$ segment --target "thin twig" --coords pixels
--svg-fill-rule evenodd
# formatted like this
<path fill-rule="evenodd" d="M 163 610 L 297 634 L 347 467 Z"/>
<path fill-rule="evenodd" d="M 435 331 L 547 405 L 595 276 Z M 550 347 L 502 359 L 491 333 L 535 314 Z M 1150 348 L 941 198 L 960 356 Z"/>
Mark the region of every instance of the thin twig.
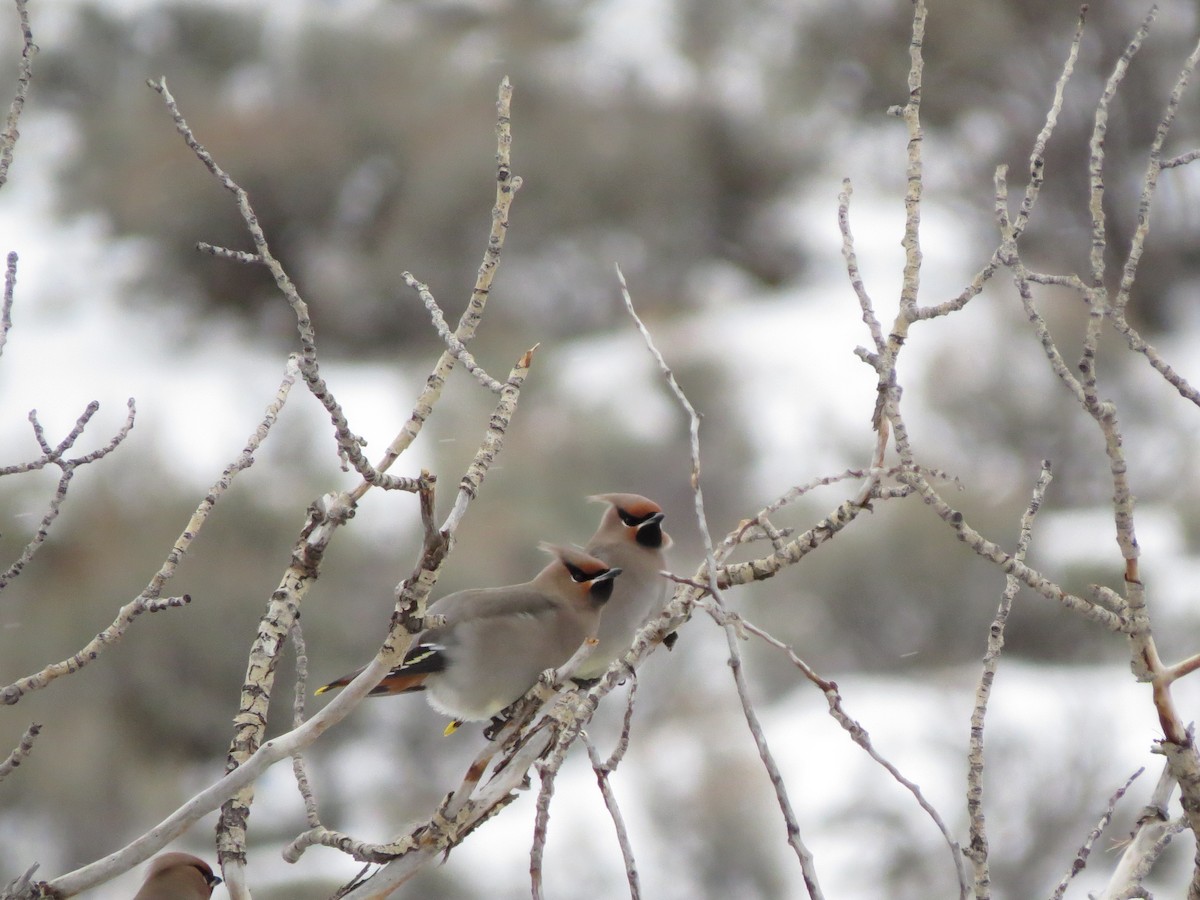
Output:
<path fill-rule="evenodd" d="M 595 746 L 586 733 L 581 733 L 581 739 L 585 745 L 606 807 L 612 819 L 625 865 L 631 900 L 638 900 L 641 896 L 640 882 L 636 861 L 625 823 L 609 780 L 610 775 L 614 767 L 609 763 L 601 761 Z"/>
<path fill-rule="evenodd" d="M 1200 393 L 1187 382 L 1129 323 L 1126 317 L 1126 310 L 1151 220 L 1152 205 L 1161 170 L 1191 161 L 1185 156 L 1163 161 L 1161 157 L 1162 148 L 1173 124 L 1183 94 L 1200 59 L 1200 43 L 1198 43 L 1183 66 L 1168 100 L 1167 107 L 1156 128 L 1156 133 L 1148 154 L 1148 162 L 1138 209 L 1138 222 L 1123 269 L 1121 282 L 1111 315 L 1113 327 L 1125 337 L 1131 349 L 1144 355 L 1151 366 L 1163 376 L 1181 395 L 1195 404 L 1200 405 Z"/>
<path fill-rule="evenodd" d="M 261 264 L 265 261 L 258 254 L 221 247 L 204 242 L 197 242 L 196 247 L 198 251 L 206 253 L 215 257 L 245 264 Z"/>
<path fill-rule="evenodd" d="M 386 897 L 423 867 L 463 840 L 474 828 L 515 799 L 515 792 L 526 780 L 528 769 L 553 746 L 555 738 L 554 728 L 535 728 L 513 749 L 512 753 L 495 772 L 480 792 L 451 820 L 436 815 L 433 820 L 410 831 L 404 840 L 406 848 L 403 853 L 370 878 L 345 895 L 346 900 L 366 900 Z"/>
<path fill-rule="evenodd" d="M 858 263 L 853 236 L 850 226 L 849 211 L 850 198 L 853 192 L 850 178 L 844 178 L 842 191 L 839 195 L 838 217 L 839 228 L 842 234 L 842 252 L 851 284 L 859 300 L 863 321 L 867 326 L 873 340 L 877 353 L 882 353 L 886 347 L 880 324 L 875 314 L 872 301 L 866 289 Z"/>
<path fill-rule="evenodd" d="M 107 648 L 120 640 L 132 621 L 143 613 L 163 608 L 160 598 L 164 587 L 171 578 L 216 504 L 239 472 L 253 463 L 255 453 L 276 421 L 297 374 L 295 359 L 291 358 L 274 400 L 268 406 L 264 418 L 247 442 L 239 457 L 228 466 L 195 511 L 161 566 L 139 596 L 123 606 L 112 624 L 70 658 L 48 666 L 36 674 L 24 677 L 0 690 L 0 701 L 12 705 L 27 693 L 44 687 L 57 678 L 75 672 L 96 658 Z M 189 601 L 187 596 L 169 601 L 166 606 L 177 607 Z M 123 430 L 126 434 L 132 423 L 133 406 L 130 400 L 130 415 Z M 116 438 L 105 449 L 115 446 Z"/>
<path fill-rule="evenodd" d="M 0 309 L 0 354 L 2 354 L 12 325 L 11 312 L 14 301 L 18 256 L 15 251 L 10 251 L 7 255 L 3 299 Z"/>
<path fill-rule="evenodd" d="M 35 436 L 44 454 L 37 460 L 5 469 L 0 474 L 8 474 L 38 470 L 52 464 L 60 467 L 61 473 L 56 489 L 34 534 L 16 561 L 5 571 L 0 574 L 0 591 L 4 590 L 12 580 L 18 577 L 44 543 L 53 524 L 60 512 L 76 469 L 99 460 L 117 448 L 131 432 L 135 418 L 135 405 L 132 397 L 128 402 L 128 411 L 125 422 L 107 445 L 75 458 L 63 458 L 66 451 L 71 449 L 99 408 L 99 402 L 90 402 L 72 428 L 56 447 L 50 447 L 34 409 L 28 414 Z"/>
<path fill-rule="evenodd" d="M 504 385 L 494 379 L 478 364 L 462 342 L 449 328 L 445 320 L 444 315 L 426 284 L 419 281 L 410 272 L 404 271 L 402 277 L 406 283 L 417 292 L 430 315 L 436 330 L 453 355 L 476 379 L 481 385 L 494 393 L 499 393 Z"/>
<path fill-rule="evenodd" d="M 34 42 L 27 9 L 27 0 L 15 0 L 22 37 L 22 50 L 16 91 L 5 120 L 3 132 L 0 132 L 0 188 L 6 183 L 16 144 L 19 138 L 18 124 L 32 80 L 32 61 L 39 48 Z"/>
<path fill-rule="evenodd" d="M 1012 604 L 1021 583 L 1014 575 L 1007 575 L 1005 588 L 989 632 L 980 680 L 977 686 L 971 720 L 968 757 L 967 800 L 970 841 L 964 853 L 974 867 L 974 889 L 977 900 L 987 900 L 990 896 L 989 847 L 983 803 L 985 761 L 984 756 L 984 726 L 992 687 L 1005 639 L 1005 628 Z M 1044 460 L 1030 502 L 1020 520 L 1018 542 L 1014 558 L 1023 563 L 1031 540 L 1033 521 L 1039 511 L 1052 477 L 1049 460 Z"/>
<path fill-rule="evenodd" d="M 1151 223 L 1153 203 L 1162 166 L 1161 157 L 1163 147 L 1174 123 L 1182 98 L 1200 58 L 1200 41 L 1186 60 L 1169 95 L 1165 111 L 1156 126 L 1155 135 L 1147 154 L 1148 161 L 1138 205 L 1137 223 L 1122 271 L 1121 281 L 1113 306 L 1113 312 L 1123 314 L 1128 303 Z"/>
<path fill-rule="evenodd" d="M 305 709 L 307 696 L 308 658 L 301 624 L 298 620 L 293 623 L 290 636 L 292 645 L 295 649 L 296 681 L 294 692 L 292 729 L 302 726 L 306 716 Z M 316 798 L 312 789 L 303 755 L 299 751 L 292 756 L 294 776 L 304 805 L 306 820 L 310 827 L 320 827 L 320 820 Z"/>
<path fill-rule="evenodd" d="M 901 242 L 905 255 L 900 301 L 901 316 L 911 319 L 917 316 L 921 268 L 923 260 L 920 238 L 921 207 L 923 187 L 923 130 L 920 117 L 923 73 L 923 50 L 927 10 L 923 0 L 917 0 L 914 4 L 912 31 L 909 45 L 910 67 L 908 77 L 908 101 L 900 111 L 908 132 L 906 178 L 904 235 Z"/>
<path fill-rule="evenodd" d="M 1096 900 L 1129 900 L 1134 897 L 1144 896 L 1142 884 L 1173 835 L 1186 828 L 1186 818 L 1171 823 L 1168 808 L 1176 783 L 1169 764 L 1164 766 L 1149 799 L 1137 818 L 1135 829 L 1124 843 L 1120 860 L 1114 868 L 1104 891 L 1095 895 Z"/>
<path fill-rule="evenodd" d="M 730 666 L 747 724 L 776 794 L 776 799 L 785 823 L 788 842 L 797 856 L 806 888 L 812 900 L 822 900 L 823 896 L 816 873 L 813 857 L 801 838 L 798 822 L 791 805 L 786 786 L 770 749 L 747 689 L 742 669 L 737 631 L 726 624 L 724 630 L 730 655 Z M 701 465 L 699 435 L 700 416 L 688 399 L 636 311 L 622 272 L 617 266 L 617 273 L 626 309 L 636 325 L 668 385 L 688 417 L 692 468 L 691 484 L 697 521 L 704 544 L 706 585 L 715 603 L 723 609 L 724 603 L 719 584 L 717 565 L 713 542 L 706 515 L 701 484 Z"/>
<path fill-rule="evenodd" d="M 1126 618 L 1101 606 L 1094 600 L 1069 593 L 1041 573 L 1002 550 L 999 546 L 985 538 L 968 524 L 962 514 L 948 505 L 921 476 L 915 473 L 903 473 L 899 477 L 914 488 L 937 515 L 950 525 L 960 539 L 979 555 L 996 563 L 1004 572 L 1015 576 L 1036 592 L 1087 618 L 1100 624 L 1114 632 L 1126 632 L 1132 627 Z"/>
<path fill-rule="evenodd" d="M 512 88 L 508 78 L 504 77 L 499 85 L 497 105 L 496 195 L 491 217 L 492 223 L 487 243 L 471 295 L 454 333 L 455 338 L 464 345 L 472 339 L 483 315 L 508 231 L 510 207 L 523 181 L 511 171 L 511 110 Z M 384 453 L 376 468 L 380 472 L 386 471 L 417 437 L 441 396 L 446 379 L 457 361 L 448 348 L 438 360 L 413 408 L 410 417 Z M 351 495 L 352 501 L 360 498 L 370 485 L 359 485 Z"/>
<path fill-rule="evenodd" d="M 847 733 L 853 741 L 910 793 L 938 828 L 947 844 L 953 858 L 960 891 L 960 897 L 965 898 L 968 892 L 967 880 L 960 847 L 938 812 L 927 800 L 917 784 L 905 777 L 898 768 L 876 750 L 866 729 L 846 712 L 837 684 L 822 677 L 786 644 L 742 616 L 728 611 L 720 611 L 726 616 L 730 626 L 738 628 L 761 639 L 770 645 L 784 652 L 805 677 L 822 691 L 826 698 L 830 714 Z"/>
<path fill-rule="evenodd" d="M 0 782 L 4 779 L 26 759 L 32 752 L 34 744 L 42 728 L 41 724 L 34 722 L 27 728 L 17 746 L 0 765 Z"/>
<path fill-rule="evenodd" d="M 548 835 L 550 802 L 552 798 L 558 767 L 539 763 L 534 765 L 538 772 L 541 783 L 535 805 L 535 821 L 530 853 L 530 883 L 532 900 L 543 900 L 543 862 L 545 843 Z"/>
<path fill-rule="evenodd" d="M 16 898 L 37 897 L 38 886 L 33 882 L 33 875 L 40 866 L 40 863 L 34 863 L 24 872 L 6 884 L 0 886 L 0 897 L 8 898 L 12 897 Z"/>
<path fill-rule="evenodd" d="M 175 124 L 176 129 L 197 158 L 220 184 L 235 197 L 244 224 L 255 246 L 257 256 L 270 271 L 277 288 L 287 301 L 295 316 L 301 347 L 299 370 L 309 390 L 324 406 L 332 422 L 339 452 L 368 484 L 388 489 L 416 491 L 415 479 L 396 478 L 374 468 L 362 454 L 363 440 L 351 431 L 343 410 L 320 374 L 315 333 L 306 303 L 279 261 L 273 255 L 247 193 L 215 160 L 209 151 L 198 141 L 169 91 L 164 78 L 149 81 L 148 85 L 160 95 Z"/>
<path fill-rule="evenodd" d="M 1018 237 L 1024 232 L 1040 194 L 1040 190 L 1045 178 L 1045 150 L 1056 125 L 1063 106 L 1066 85 L 1072 76 L 1079 52 L 1087 11 L 1086 3 L 1081 8 L 1075 33 L 1064 65 L 1056 84 L 1052 102 L 1047 112 L 1043 127 L 1034 142 L 1029 159 L 1029 178 L 1018 213 L 1013 222 L 1013 236 Z M 999 248 L 989 261 L 974 277 L 971 282 L 958 296 L 939 305 L 925 308 L 922 312 L 923 317 L 931 318 L 959 310 L 980 293 L 1002 263 Z"/>
<path fill-rule="evenodd" d="M 606 770 L 614 772 L 623 759 L 629 747 L 631 735 L 631 729 L 634 704 L 638 686 L 637 670 L 629 669 L 629 688 L 626 700 L 626 707 L 623 719 L 622 729 L 613 751 L 603 765 Z"/>
<path fill-rule="evenodd" d="M 1117 804 L 1132 784 L 1144 771 L 1143 767 L 1135 771 L 1126 781 L 1110 798 L 1104 812 L 1095 826 L 1089 833 L 1072 863 L 1071 870 L 1061 879 L 1050 900 L 1062 900 L 1071 880 L 1085 868 L 1094 844 L 1111 820 Z"/>
<path fill-rule="evenodd" d="M 1103 175 L 1109 106 L 1128 69 L 1130 62 L 1141 46 L 1157 13 L 1157 7 L 1151 7 L 1138 30 L 1117 61 L 1097 104 L 1089 147 L 1089 212 L 1091 220 L 1091 236 L 1089 260 L 1090 276 L 1087 295 L 1089 315 L 1078 365 L 1085 394 L 1090 401 L 1095 395 L 1097 379 L 1096 354 L 1103 324 L 1110 311 L 1110 301 L 1105 282 L 1105 254 L 1107 247 L 1106 216 L 1104 209 L 1105 188 Z"/>

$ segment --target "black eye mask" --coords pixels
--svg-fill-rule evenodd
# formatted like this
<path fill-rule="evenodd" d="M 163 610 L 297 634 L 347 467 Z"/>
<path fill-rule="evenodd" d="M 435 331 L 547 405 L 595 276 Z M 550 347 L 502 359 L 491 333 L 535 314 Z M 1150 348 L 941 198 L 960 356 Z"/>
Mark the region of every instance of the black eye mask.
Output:
<path fill-rule="evenodd" d="M 603 602 L 608 600 L 611 597 L 616 579 L 608 578 L 592 585 L 588 593 L 594 600 Z"/>
<path fill-rule="evenodd" d="M 664 541 L 664 537 L 660 520 L 655 520 L 644 524 L 637 528 L 635 539 L 638 544 L 649 548 L 656 549 L 661 547 Z"/>
<path fill-rule="evenodd" d="M 597 571 L 589 572 L 571 563 L 564 560 L 563 563 L 573 581 L 577 583 L 586 583 L 595 579 L 599 578 L 610 571 L 612 569 L 604 569 Z M 611 582 L 611 578 L 605 580 Z"/>
<path fill-rule="evenodd" d="M 618 508 L 616 511 L 623 524 L 629 527 L 637 527 L 652 517 L 655 514 L 649 514 L 642 516 L 636 516 L 622 509 Z"/>

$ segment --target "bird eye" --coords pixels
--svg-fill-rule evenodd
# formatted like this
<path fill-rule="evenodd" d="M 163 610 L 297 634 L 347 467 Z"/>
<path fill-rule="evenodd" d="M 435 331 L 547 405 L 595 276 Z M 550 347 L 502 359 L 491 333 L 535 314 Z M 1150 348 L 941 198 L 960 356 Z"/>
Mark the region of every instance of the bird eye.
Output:
<path fill-rule="evenodd" d="M 617 509 L 617 513 L 623 524 L 630 527 L 636 527 L 653 517 L 654 513 L 649 513 L 645 515 L 638 516 L 622 509 Z"/>

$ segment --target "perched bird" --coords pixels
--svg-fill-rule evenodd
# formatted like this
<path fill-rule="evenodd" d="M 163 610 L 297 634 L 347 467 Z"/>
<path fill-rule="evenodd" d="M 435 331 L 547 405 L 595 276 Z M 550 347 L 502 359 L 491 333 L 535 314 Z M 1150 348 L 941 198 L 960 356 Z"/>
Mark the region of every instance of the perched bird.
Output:
<path fill-rule="evenodd" d="M 608 504 L 597 530 L 585 547 L 586 552 L 610 565 L 620 566 L 624 574 L 615 587 L 600 623 L 599 643 L 577 672 L 576 678 L 584 680 L 597 678 L 605 672 L 611 662 L 630 649 L 635 632 L 650 618 L 658 613 L 666 601 L 670 585 L 659 573 L 666 568 L 663 551 L 671 546 L 671 539 L 661 528 L 664 512 L 658 504 L 641 495 L 625 493 L 612 493 L 594 496 L 588 499 Z"/>
<path fill-rule="evenodd" d="M 373 696 L 427 690 L 430 706 L 456 720 L 445 730 L 448 735 L 464 721 L 487 720 L 523 696 L 545 670 L 565 664 L 586 639 L 595 635 L 602 620 L 601 612 L 613 591 L 614 581 L 623 571 L 579 550 L 544 544 L 540 546 L 555 558 L 528 583 L 502 587 L 463 590 L 441 598 L 430 605 L 427 612 L 444 616 L 445 624 L 421 632 L 404 658 L 372 691 Z M 347 685 L 363 668 L 318 688 L 317 694 Z"/>
<path fill-rule="evenodd" d="M 191 854 L 179 852 L 169 852 L 159 856 L 152 861 L 148 869 L 145 881 L 132 900 L 205 900 L 211 896 L 214 888 L 222 879 L 214 874 L 212 869 L 206 862 Z"/>

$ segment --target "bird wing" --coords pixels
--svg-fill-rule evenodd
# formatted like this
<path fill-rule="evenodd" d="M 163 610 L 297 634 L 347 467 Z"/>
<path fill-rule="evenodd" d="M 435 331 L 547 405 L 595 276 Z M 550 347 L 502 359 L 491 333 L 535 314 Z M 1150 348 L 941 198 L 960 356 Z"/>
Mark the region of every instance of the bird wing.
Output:
<path fill-rule="evenodd" d="M 553 597 L 528 585 L 520 585 L 516 587 L 471 589 L 446 596 L 430 606 L 429 612 L 445 616 L 445 624 L 422 634 L 422 642 L 445 643 L 452 640 L 454 630 L 467 622 L 480 621 L 511 616 L 529 616 L 542 617 L 553 613 L 561 605 Z"/>

